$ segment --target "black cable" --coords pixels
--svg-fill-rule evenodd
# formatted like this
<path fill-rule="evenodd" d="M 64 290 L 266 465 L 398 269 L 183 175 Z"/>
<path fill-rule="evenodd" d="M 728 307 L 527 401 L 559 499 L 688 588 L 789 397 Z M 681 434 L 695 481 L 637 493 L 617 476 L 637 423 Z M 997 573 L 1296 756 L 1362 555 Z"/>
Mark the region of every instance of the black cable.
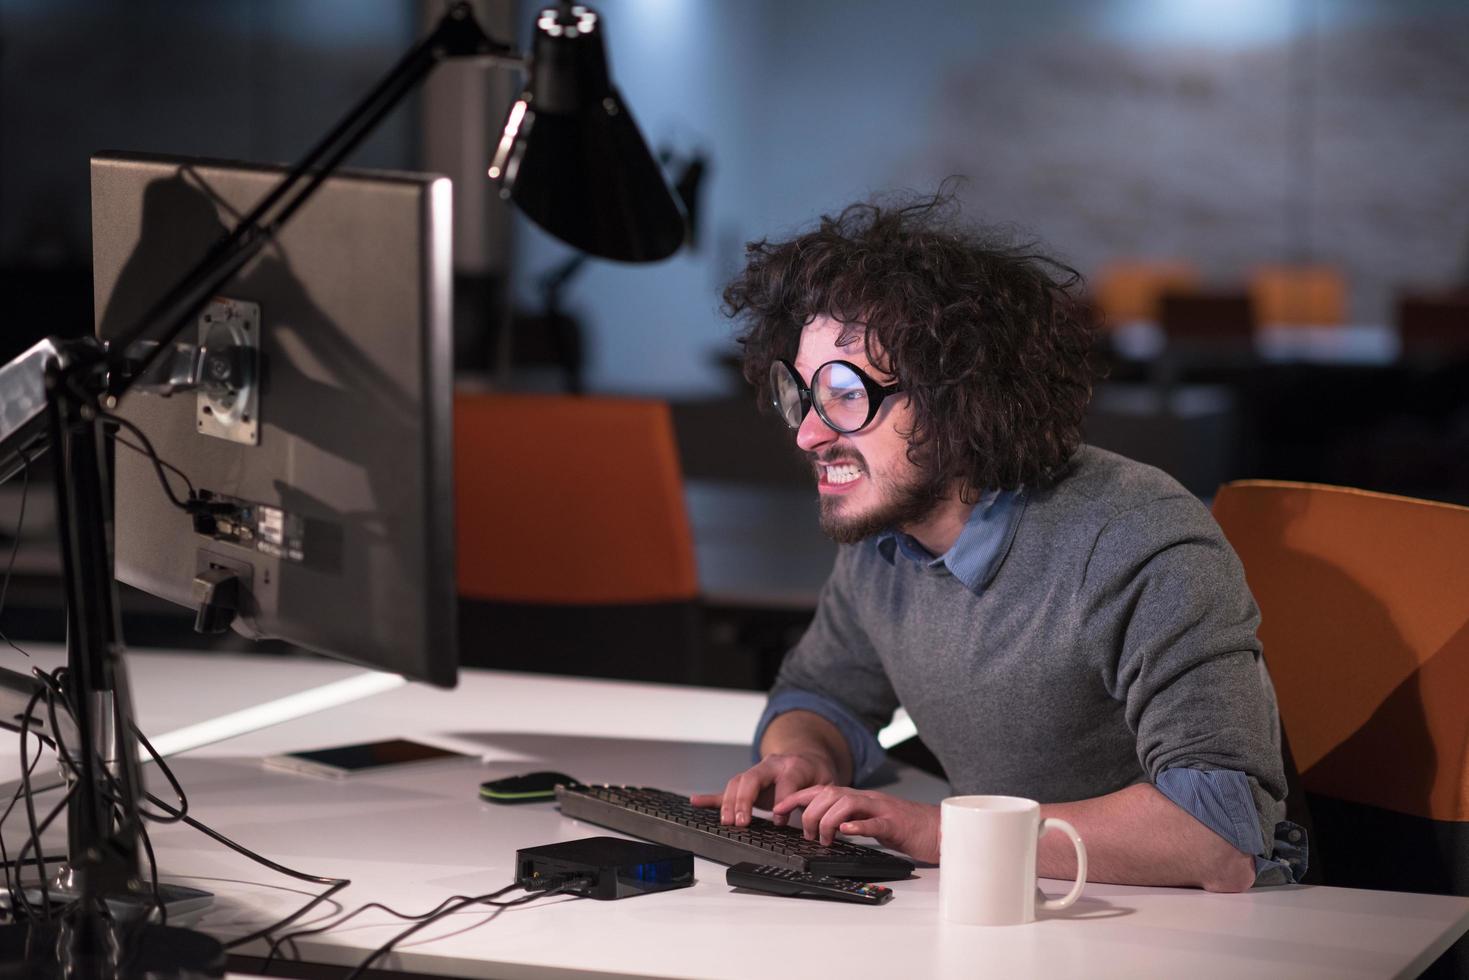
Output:
<path fill-rule="evenodd" d="M 312 875 L 278 864 L 241 845 L 188 815 L 189 804 L 185 791 L 170 767 L 135 723 L 129 720 L 128 726 L 166 778 L 178 799 L 178 807 L 171 806 L 150 792 L 143 797 L 164 812 L 161 816 L 136 807 L 140 817 L 166 823 L 182 822 L 251 860 L 283 875 L 329 887 L 291 914 L 265 928 L 226 943 L 227 949 L 265 937 L 291 924 L 350 884 L 350 879 Z M 59 678 L 62 667 L 51 674 L 35 671 L 46 685 L 34 694 L 22 724 L 22 738 L 29 734 L 28 723 L 36 701 L 44 692 L 53 731 L 58 731 L 54 705 L 58 699 L 75 723 L 76 713 Z M 25 796 L 38 862 L 42 861 L 39 834 L 51 824 L 75 791 L 76 781 L 56 809 L 37 828 L 27 769 L 20 793 Z M 98 754 L 96 762 L 109 786 L 101 790 L 123 824 L 132 818 L 123 810 L 122 787 Z M 150 874 L 155 904 L 162 920 L 167 914 L 161 896 L 157 863 L 146 828 L 140 820 L 138 827 L 139 836 L 150 863 Z M 62 764 L 76 777 L 80 769 L 58 737 L 56 743 Z M 38 864 L 41 870 L 43 895 L 49 907 L 49 895 L 45 892 L 45 865 Z M 26 763 L 26 752 L 22 748 L 22 762 Z M 30 842 L 17 858 L 23 858 Z"/>
<path fill-rule="evenodd" d="M 169 784 L 178 801 L 178 808 L 170 813 L 159 815 L 140 810 L 145 818 L 160 823 L 175 823 L 184 821 L 190 806 L 184 790 L 171 769 L 137 725 L 130 722 L 129 726 L 137 739 L 151 757 Z"/>
<path fill-rule="evenodd" d="M 257 863 L 286 876 L 316 884 L 331 884 L 349 879 L 313 875 L 278 864 L 252 851 L 187 815 L 188 802 L 181 785 L 164 759 L 134 724 L 129 724 L 141 743 L 180 799 L 180 806 L 175 808 L 148 792 L 144 798 L 167 813 L 167 822 L 182 822 Z"/>
<path fill-rule="evenodd" d="M 34 916 L 35 910 L 19 883 L 19 873 L 30 851 L 39 874 L 43 917 L 50 919 L 50 897 L 46 861 L 40 837 L 66 807 L 76 789 L 76 781 L 45 820 L 37 821 L 30 778 L 41 757 L 38 749 L 33 759 L 27 750 L 31 713 L 44 692 L 53 734 L 59 734 L 55 706 L 58 699 L 75 723 L 76 712 L 57 676 L 36 672 L 47 687 L 33 695 L 22 721 L 22 782 L 0 819 L 0 828 L 23 796 L 30 836 L 12 863 L 0 838 L 0 859 L 3 863 L 5 886 L 11 897 L 12 916 L 22 912 Z M 137 832 L 149 863 L 154 903 L 162 923 L 168 915 L 161 896 L 158 866 L 144 820 L 166 823 L 182 822 L 256 862 L 291 878 L 328 885 L 328 889 L 282 920 L 261 931 L 232 942 L 231 946 L 250 941 L 289 925 L 351 883 L 349 879 L 309 875 L 270 861 L 188 816 L 188 799 L 176 777 L 142 732 L 129 720 L 129 727 L 164 774 L 179 802 L 174 808 L 150 793 L 144 797 L 164 812 L 154 814 L 137 805 Z M 198 494 L 186 473 L 160 457 L 147 435 L 138 426 L 119 416 L 104 412 L 99 416 L 129 431 L 142 443 L 141 447 L 111 432 L 114 441 L 149 458 L 168 498 L 174 506 L 191 513 Z M 0 615 L 3 610 L 19 548 L 29 490 L 29 459 L 22 451 L 23 483 L 16 538 L 0 590 Z M 134 819 L 124 808 L 122 788 L 95 748 L 87 746 L 109 786 L 102 790 L 120 826 Z M 53 740 L 62 765 L 76 778 L 80 768 L 59 736 Z M 188 500 L 179 499 L 164 469 L 181 477 L 188 489 Z M 0 630 L 0 639 L 28 657 L 4 632 Z"/>
<path fill-rule="evenodd" d="M 58 699 L 72 720 L 73 726 L 77 724 L 76 712 L 59 677 L 67 668 L 61 666 L 50 673 L 37 670 L 33 673 L 46 685 L 48 717 L 54 733 L 58 736 L 55 741 L 60 763 L 73 777 L 73 790 L 80 778 L 80 768 L 59 736 L 60 728 L 57 722 L 56 703 Z M 132 818 L 124 811 L 122 786 L 100 755 L 94 750 L 96 771 L 102 773 L 110 790 L 106 788 L 102 789 L 103 798 L 111 804 L 113 816 L 119 828 L 127 828 Z M 149 863 L 149 877 L 154 908 L 157 912 L 159 925 L 166 925 L 167 909 L 162 897 L 158 866 L 146 826 L 140 819 L 135 827 Z M 182 808 L 186 809 L 187 803 L 173 774 L 165 768 L 165 773 L 170 783 L 180 795 Z M 150 752 L 158 759 L 157 753 L 143 739 Z M 142 809 L 138 808 L 139 816 L 149 816 Z M 138 734 L 136 726 L 129 722 L 129 726 Z M 161 822 L 173 822 L 167 818 L 160 818 Z"/>
<path fill-rule="evenodd" d="M 4 863 L 5 883 L 11 902 L 12 917 L 18 919 L 22 910 L 29 916 L 34 916 L 34 911 L 23 889 L 19 887 L 19 877 L 24 867 L 26 851 L 34 844 L 42 874 L 43 895 L 45 886 L 44 863 L 49 860 L 62 861 L 66 858 L 45 857 L 38 836 L 32 835 L 12 862 L 0 835 L 0 858 Z M 36 791 L 29 782 L 40 759 L 39 748 L 33 759 L 24 767 L 22 779 L 4 813 L 0 815 L 0 829 L 18 802 L 24 797 L 30 814 L 30 824 L 34 828 L 33 800 L 39 792 L 60 787 L 55 786 Z M 44 736 L 29 732 L 29 723 L 34 709 L 35 699 L 44 693 L 47 699 L 47 709 L 53 733 L 57 730 L 52 692 L 57 686 L 55 679 L 38 668 L 32 672 L 48 686 L 38 691 L 27 706 L 22 722 L 22 741 L 32 734 L 41 742 L 46 742 Z M 55 817 L 56 810 L 40 826 L 42 833 Z M 48 743 L 60 748 L 64 756 L 64 747 L 58 739 Z M 58 808 L 69 801 L 71 795 L 69 791 Z M 10 874 L 12 866 L 17 874 L 13 879 Z M 27 755 L 22 747 L 22 758 Z"/>
<path fill-rule="evenodd" d="M 21 747 L 22 776 L 21 787 L 24 797 L 30 837 L 17 856 L 17 866 L 23 866 L 26 848 L 34 843 L 36 865 L 40 878 L 40 888 L 45 920 L 50 920 L 50 899 L 45 862 L 40 837 L 42 830 L 38 828 L 30 782 L 31 767 L 28 762 L 27 749 L 30 722 L 34 708 L 46 689 L 42 688 L 34 692 L 28 702 L 21 723 Z M 31 913 L 30 904 L 22 889 L 21 894 L 27 913 Z M 71 795 L 70 790 L 63 799 L 63 805 L 69 800 Z"/>
<path fill-rule="evenodd" d="M 157 797 L 150 793 L 145 795 L 147 800 L 187 825 L 253 861 L 281 874 L 296 879 L 329 886 L 325 891 L 315 896 L 294 912 L 275 923 L 242 937 L 230 941 L 224 944 L 226 950 L 269 936 L 277 930 L 288 926 L 317 906 L 351 884 L 351 879 L 311 875 L 279 864 L 252 851 L 186 814 L 180 809 L 173 808 Z M 151 746 L 146 746 L 156 761 L 163 765 L 161 758 L 152 750 Z"/>
<path fill-rule="evenodd" d="M 190 497 L 196 495 L 191 481 L 183 470 L 158 456 L 156 463 L 166 469 L 180 477 L 189 488 Z M 115 442 L 151 460 L 155 459 L 143 448 L 125 439 L 115 433 L 112 437 Z"/>
<path fill-rule="evenodd" d="M 445 917 L 471 905 L 481 904 L 492 906 L 498 910 L 523 904 L 566 892 L 570 882 L 545 891 L 540 891 L 505 902 L 492 901 L 492 896 L 503 893 L 506 889 L 485 895 L 462 899 L 444 908 L 399 933 L 372 953 L 342 980 L 354 980 L 362 975 L 375 961 L 387 955 L 402 941 L 422 929 Z"/>
<path fill-rule="evenodd" d="M 255 862 L 286 876 L 305 881 L 329 886 L 325 891 L 314 897 L 293 913 L 263 929 L 224 944 L 226 949 L 262 938 L 292 923 L 351 883 L 350 879 L 312 875 L 279 864 L 241 845 L 188 815 L 188 800 L 183 788 L 167 763 L 133 721 L 128 725 L 149 755 L 162 772 L 179 799 L 179 807 L 173 807 L 151 793 L 145 793 L 144 798 L 165 813 L 166 818 L 140 811 L 151 819 L 166 822 L 181 822 Z M 115 806 L 120 803 L 119 794 L 107 794 Z M 109 782 L 116 783 L 109 773 Z"/>
<path fill-rule="evenodd" d="M 163 926 L 167 925 L 167 907 L 162 895 L 158 864 L 145 823 L 140 822 L 138 827 L 139 837 L 148 860 L 150 871 L 150 884 L 154 907 L 158 916 L 158 925 Z"/>
<path fill-rule="evenodd" d="M 325 925 L 291 932 L 272 940 L 260 969 L 266 973 L 283 945 L 290 944 L 294 947 L 295 941 L 301 937 L 323 933 L 336 929 L 365 911 L 379 909 L 398 919 L 413 921 L 429 919 L 442 913 L 446 906 L 459 901 L 472 900 L 470 896 L 454 895 L 444 900 L 432 910 L 418 914 L 403 913 L 379 902 L 367 903 Z M 489 895 L 488 899 L 493 899 L 519 887 L 518 883 L 513 883 Z"/>
<path fill-rule="evenodd" d="M 51 898 L 41 837 L 68 806 L 80 784 L 77 764 L 67 751 L 64 741 L 57 737 L 52 743 L 58 751 L 60 761 L 72 775 L 73 779 L 62 798 L 37 826 L 34 814 L 34 799 L 38 793 L 29 782 L 36 763 L 27 763 L 25 746 L 36 699 L 45 695 L 48 715 L 54 732 L 59 732 L 56 722 L 55 705 L 58 698 L 76 724 L 76 714 L 58 677 L 66 668 L 60 667 L 49 673 L 35 669 L 32 674 L 44 683 L 33 695 L 27 706 L 21 725 L 23 774 L 19 793 L 24 795 L 31 834 L 16 856 L 17 880 L 27 851 L 35 849 L 42 903 L 43 919 L 51 919 Z M 35 917 L 35 908 L 21 888 L 20 903 L 29 917 Z M 99 755 L 97 765 L 103 766 Z M 104 766 L 100 771 L 107 772 Z"/>
<path fill-rule="evenodd" d="M 134 802 L 133 813 L 129 813 L 123 804 L 124 795 L 122 786 L 115 774 L 98 759 L 97 763 L 106 777 L 108 784 L 116 790 L 115 794 L 103 794 L 109 796 L 116 825 L 121 830 L 134 828 L 149 863 L 149 881 L 154 909 L 157 913 L 159 926 L 166 925 L 168 913 L 162 893 L 158 865 L 145 819 L 150 816 L 139 803 Z M 137 735 L 136 725 L 122 716 L 120 698 L 113 701 L 114 711 L 114 724 L 120 729 L 124 723 Z M 169 781 L 182 797 L 182 790 L 168 771 Z M 183 807 L 187 806 L 187 801 L 182 799 Z M 174 822 L 166 819 L 162 822 Z"/>
<path fill-rule="evenodd" d="M 246 935 L 227 942 L 222 945 L 226 951 L 240 947 L 256 940 L 269 937 L 276 931 L 292 924 L 314 908 L 351 884 L 350 879 L 336 879 L 334 883 L 324 891 L 307 902 L 293 913 L 268 926 Z"/>
<path fill-rule="evenodd" d="M 176 808 L 148 792 L 143 796 L 163 813 L 151 813 L 138 806 L 138 816 L 164 823 L 182 822 L 246 857 L 288 877 L 330 886 L 290 915 L 264 929 L 230 942 L 227 948 L 250 942 L 286 927 L 351 883 L 349 879 L 312 875 L 275 863 L 188 816 L 189 800 L 174 772 L 135 723 L 128 721 L 128 726 L 160 769 L 179 801 Z M 32 835 L 17 857 L 16 867 L 23 865 L 26 853 L 34 848 L 41 881 L 44 914 L 49 918 L 50 897 L 46 887 L 46 873 L 39 836 L 51 825 L 70 800 L 78 784 L 74 781 L 58 806 L 39 823 L 35 819 L 32 789 L 28 780 L 40 758 L 39 752 L 31 759 L 22 744 L 22 761 L 24 767 L 22 784 L 4 815 L 0 815 L 0 826 L 20 798 L 24 796 Z M 59 734 L 56 711 L 57 701 L 76 724 L 76 712 L 60 679 L 64 667 L 51 672 L 33 672 L 45 685 L 34 693 L 22 720 L 22 740 L 33 734 L 28 728 L 37 700 L 45 695 L 52 731 Z M 112 806 L 120 825 L 131 819 L 124 811 L 122 787 L 93 747 L 99 772 L 104 774 L 103 796 Z M 140 822 L 137 829 L 150 866 L 150 882 L 161 923 L 168 913 L 161 896 L 157 862 L 146 827 Z M 6 862 L 6 883 L 12 894 L 12 908 L 35 914 L 27 897 L 10 882 L 8 854 L 0 853 Z M 76 778 L 80 767 L 59 736 L 55 742 L 61 764 Z"/>
<path fill-rule="evenodd" d="M 43 834 L 56 820 L 67 807 L 75 790 L 69 790 L 40 823 L 36 838 L 27 840 L 17 854 L 16 861 L 18 869 L 24 867 L 25 853 L 34 846 L 38 857 L 38 864 L 43 864 L 45 859 L 40 857 L 39 834 Z M 39 882 L 42 900 L 43 918 L 50 920 L 51 897 L 48 886 L 48 878 L 43 874 Z M 28 915 L 35 916 L 34 907 L 21 888 L 21 896 Z"/>
<path fill-rule="evenodd" d="M 138 804 L 137 811 L 136 831 L 149 865 L 149 880 L 154 910 L 158 913 L 158 925 L 166 925 L 168 913 L 162 894 L 158 864 L 145 820 L 151 818 L 163 823 L 177 822 L 177 817 L 151 815 Z M 119 829 L 127 828 L 135 819 L 126 810 L 121 783 L 99 755 L 95 761 L 97 771 L 103 774 L 108 788 L 102 790 L 102 795 L 111 805 L 113 817 Z M 161 763 L 161 758 L 134 723 L 127 721 L 128 726 L 140 739 L 154 759 L 158 761 L 168 781 L 180 798 L 180 811 L 187 811 L 187 799 L 171 770 Z M 53 675 L 46 678 L 76 724 L 75 713 L 57 676 Z M 67 751 L 63 742 L 57 739 L 58 750 L 63 762 L 76 779 L 80 777 L 78 767 Z M 54 712 L 54 697 L 48 699 L 53 730 L 58 732 Z M 116 722 L 121 725 L 122 719 L 116 718 Z M 54 673 L 59 674 L 64 667 Z"/>
<path fill-rule="evenodd" d="M 5 886 L 11 901 L 10 907 L 12 918 L 18 918 L 17 910 L 20 906 L 20 901 L 16 895 L 20 872 L 23 866 L 23 860 L 18 859 L 12 863 L 4 844 L 3 827 L 24 793 L 24 782 L 17 787 L 8 806 L 0 817 L 0 862 L 3 862 Z M 40 760 L 39 750 L 30 766 L 32 773 Z M 12 879 L 11 870 L 13 866 L 17 875 Z"/>
<path fill-rule="evenodd" d="M 0 585 L 0 618 L 2 618 L 9 586 L 20 547 L 24 525 L 29 486 L 29 472 L 30 460 L 22 448 L 18 452 L 22 461 L 22 473 L 23 479 L 19 510 L 13 544 L 3 581 Z M 9 646 L 28 658 L 29 654 L 17 646 L 1 628 L 0 635 Z"/>
<path fill-rule="evenodd" d="M 0 814 L 0 866 L 3 870 L 6 892 L 10 899 L 10 908 L 14 918 L 14 911 L 17 907 L 16 890 L 16 884 L 21 867 L 17 862 L 14 866 L 17 875 L 13 878 L 11 873 L 12 863 L 5 845 L 3 830 L 5 822 L 13 811 L 21 796 L 22 788 L 18 785 L 3 814 Z M 39 752 L 35 762 L 39 763 Z"/>
<path fill-rule="evenodd" d="M 350 884 L 350 879 L 311 875 L 281 865 L 250 850 L 191 817 L 183 816 L 182 822 L 189 826 L 257 863 L 281 874 L 300 880 L 320 884 Z M 148 794 L 146 799 L 166 810 L 171 808 L 152 794 Z"/>
<path fill-rule="evenodd" d="M 164 464 L 145 433 L 133 423 L 117 415 L 101 411 L 99 417 L 125 428 L 138 438 L 143 445 L 143 451 L 153 464 L 166 494 L 171 502 L 178 508 L 186 511 L 190 510 L 189 503 L 177 496 L 164 471 Z M 184 479 L 189 488 L 189 499 L 194 498 L 194 488 L 185 475 Z M 170 467 L 176 471 L 183 475 L 176 467 Z M 138 449 L 125 443 L 129 448 Z M 113 438 L 117 438 L 114 433 Z"/>
<path fill-rule="evenodd" d="M 68 858 L 63 854 L 55 854 L 46 856 L 45 861 L 59 863 L 63 862 Z M 7 870 L 16 866 L 16 861 L 7 861 L 0 857 L 0 866 L 8 866 Z M 0 906 L 0 916 L 5 912 L 4 908 Z M 57 786 L 49 788 L 60 788 L 59 784 Z M 18 793 L 16 797 L 18 800 Z"/>
<path fill-rule="evenodd" d="M 148 792 L 144 797 L 167 816 L 151 814 L 139 807 L 138 814 L 163 822 L 182 822 L 256 862 L 289 877 L 330 886 L 289 915 L 268 926 L 224 944 L 227 951 L 265 937 L 271 940 L 266 962 L 267 967 L 285 943 L 294 947 L 297 938 L 335 929 L 362 912 L 376 907 L 398 918 L 418 920 L 376 950 L 348 976 L 356 977 L 410 936 L 433 923 L 472 905 L 494 906 L 497 916 L 503 909 L 568 891 L 574 880 L 503 903 L 494 899 L 518 887 L 518 883 L 478 897 L 454 896 L 427 913 L 415 916 L 406 915 L 379 903 L 369 903 L 324 926 L 297 931 L 275 939 L 273 934 L 293 923 L 352 883 L 349 879 L 315 876 L 286 867 L 255 853 L 188 815 L 188 797 L 171 769 L 134 723 L 128 725 L 165 775 L 180 804 L 176 808 Z M 57 700 L 75 720 L 75 713 L 59 677 L 64 667 L 50 674 L 36 671 L 46 684 L 33 695 L 22 721 L 23 784 L 0 819 L 0 827 L 22 794 L 26 800 L 31 836 L 16 859 L 22 866 L 26 851 L 34 845 L 41 877 L 43 916 L 51 917 L 40 837 L 70 801 L 76 786 L 75 782 L 46 819 L 36 823 L 29 777 L 40 757 L 31 760 L 24 746 L 29 733 L 29 721 L 37 700 L 44 695 L 53 730 L 57 732 L 55 706 Z M 160 893 L 157 862 L 146 827 L 139 823 L 139 836 L 149 861 L 152 887 L 160 921 L 165 921 L 167 912 Z M 110 786 L 104 793 L 122 821 L 129 819 L 122 811 L 121 785 L 104 765 L 102 769 Z M 12 909 L 35 915 L 28 898 L 10 882 L 8 855 L 0 854 L 6 858 L 6 881 L 12 895 Z M 55 741 L 64 765 L 75 775 L 78 767 L 60 738 Z"/>
<path fill-rule="evenodd" d="M 160 815 L 136 806 L 139 838 L 148 857 L 154 902 L 162 922 L 167 914 L 161 895 L 157 861 L 143 820 L 167 823 L 182 822 L 256 862 L 289 877 L 330 886 L 288 917 L 261 931 L 234 941 L 231 945 L 246 943 L 290 924 L 351 883 L 349 879 L 309 875 L 270 861 L 188 816 L 188 799 L 176 777 L 142 732 L 129 720 L 129 727 L 162 771 L 179 801 L 176 809 L 149 793 L 144 797 L 164 812 Z M 38 824 L 30 779 L 41 754 L 30 760 L 26 749 L 31 713 L 43 692 L 38 690 L 28 705 L 22 723 L 22 783 L 0 820 L 1 827 L 20 797 L 24 797 L 30 837 L 13 862 L 18 874 L 13 880 L 10 873 L 12 865 L 0 839 L 0 859 L 4 862 L 5 884 L 12 898 L 12 914 L 23 908 L 29 915 L 35 912 L 17 882 L 27 851 L 34 851 L 45 917 L 50 918 L 50 899 L 45 862 L 40 836 L 64 809 L 75 791 L 75 781 L 58 806 Z M 198 494 L 186 473 L 161 458 L 145 433 L 132 422 L 104 411 L 98 415 L 137 436 L 142 448 L 110 432 L 114 441 L 149 458 L 172 505 L 191 513 Z M 22 453 L 24 479 L 16 538 L 0 591 L 0 614 L 3 608 L 19 546 L 29 488 L 29 458 Z M 124 808 L 120 785 L 94 746 L 88 748 L 113 791 L 102 790 L 121 825 L 134 818 Z M 59 733 L 54 706 L 58 698 L 75 723 L 76 713 L 57 677 L 35 671 L 47 684 L 45 695 L 53 733 Z M 54 740 L 61 762 L 75 778 L 80 768 L 59 737 Z M 179 499 L 164 470 L 177 474 L 188 488 L 189 500 Z M 22 654 L 27 655 L 0 630 L 0 637 Z"/>
<path fill-rule="evenodd" d="M 62 742 L 55 707 L 57 698 L 61 700 L 74 724 L 76 719 L 59 676 L 66 671 L 66 666 L 60 666 L 47 673 L 36 666 L 32 670 L 32 675 L 49 689 L 47 697 L 47 717 L 51 727 L 48 745 L 57 751 L 59 763 L 65 766 L 70 770 L 74 768 L 74 763 L 66 747 Z M 45 736 L 36 736 L 46 741 Z"/>
<path fill-rule="evenodd" d="M 32 712 L 41 693 L 38 690 L 27 705 L 21 728 L 23 771 L 22 780 L 5 811 L 0 816 L 0 829 L 23 795 L 26 799 L 28 822 L 32 829 L 36 827 L 30 781 L 41 755 L 39 746 L 34 757 L 27 763 L 25 745 L 30 735 L 29 724 Z M 3 580 L 0 584 L 0 619 L 2 617 L 23 534 L 29 491 L 31 459 L 21 448 L 18 452 L 22 462 L 22 486 L 19 509 L 13 543 Z M 27 914 L 31 913 L 29 902 L 19 885 L 20 876 L 25 860 L 25 847 L 12 863 L 0 835 L 0 861 L 3 861 L 5 886 L 11 900 L 11 917 L 18 919 L 22 908 Z M 38 837 L 34 840 L 37 866 L 42 870 L 42 888 L 45 895 L 44 870 L 47 859 Z M 30 654 L 18 646 L 1 628 L 0 637 L 10 647 L 28 658 Z M 45 742 L 44 736 L 36 735 L 38 742 Z M 13 866 L 15 871 L 15 877 L 10 873 Z"/>

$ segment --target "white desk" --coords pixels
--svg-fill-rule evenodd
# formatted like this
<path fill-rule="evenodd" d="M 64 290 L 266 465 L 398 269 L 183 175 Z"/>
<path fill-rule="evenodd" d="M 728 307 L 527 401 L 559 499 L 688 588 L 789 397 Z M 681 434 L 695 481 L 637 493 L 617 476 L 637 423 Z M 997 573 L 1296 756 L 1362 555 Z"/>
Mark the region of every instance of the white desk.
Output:
<path fill-rule="evenodd" d="M 424 931 L 379 967 L 458 976 L 547 977 L 639 975 L 726 978 L 855 975 L 893 977 L 1385 977 L 1415 974 L 1469 927 L 1469 899 L 1309 887 L 1264 889 L 1242 895 L 1213 895 L 1191 890 L 1092 885 L 1074 909 L 1025 927 L 989 928 L 943 925 L 937 916 L 937 870 L 892 885 L 897 897 L 885 907 L 869 908 L 731 892 L 718 865 L 698 860 L 694 888 L 614 902 L 554 898 L 507 911 L 489 923 L 487 911 L 465 912 Z M 682 791 L 715 788 L 748 758 L 745 744 L 762 700 L 754 694 L 472 672 L 454 693 L 410 686 L 203 749 L 175 760 L 196 817 L 274 859 L 304 871 L 354 879 L 339 899 L 348 908 L 376 899 L 408 912 L 426 910 L 453 893 L 484 893 L 510 881 L 515 848 L 605 833 L 563 817 L 549 804 L 501 808 L 476 800 L 477 783 L 485 778 L 542 768 L 561 769 L 583 780 L 641 783 Z M 139 718 L 155 734 L 241 706 L 353 674 L 352 668 L 327 663 L 192 655 L 131 654 Z M 185 827 L 159 827 L 153 834 L 167 878 L 212 889 L 219 897 L 197 926 L 227 939 L 273 921 L 300 905 L 310 888 L 250 863 Z M 481 752 L 490 759 L 483 768 L 441 769 L 335 782 L 261 770 L 260 754 L 404 733 Z M 305 960 L 353 964 L 403 926 L 365 915 L 342 929 L 301 943 Z M 941 782 L 908 769 L 892 789 L 916 799 L 937 800 L 945 791 Z M 11 754 L 0 761 L 0 779 L 18 774 Z M 8 824 L 7 842 L 17 842 L 24 830 Z"/>

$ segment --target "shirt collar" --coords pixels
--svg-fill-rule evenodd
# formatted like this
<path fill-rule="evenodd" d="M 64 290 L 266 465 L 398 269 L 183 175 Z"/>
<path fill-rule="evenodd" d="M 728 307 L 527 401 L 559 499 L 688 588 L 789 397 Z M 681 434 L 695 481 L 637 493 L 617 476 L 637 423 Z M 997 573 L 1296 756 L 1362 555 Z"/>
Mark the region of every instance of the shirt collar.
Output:
<path fill-rule="evenodd" d="M 986 492 L 976 504 L 955 543 L 943 555 L 935 557 L 912 536 L 895 530 L 883 531 L 876 539 L 878 553 L 893 565 L 899 551 L 906 558 L 932 569 L 943 568 L 976 594 L 980 594 L 993 578 L 1009 549 L 1025 506 L 1025 491 L 995 491 Z"/>

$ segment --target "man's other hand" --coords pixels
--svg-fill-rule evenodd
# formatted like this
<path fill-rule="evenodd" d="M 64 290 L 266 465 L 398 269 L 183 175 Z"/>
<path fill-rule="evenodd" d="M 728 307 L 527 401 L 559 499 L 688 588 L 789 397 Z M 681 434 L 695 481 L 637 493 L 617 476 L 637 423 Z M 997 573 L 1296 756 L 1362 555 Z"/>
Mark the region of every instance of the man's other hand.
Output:
<path fill-rule="evenodd" d="M 773 802 L 805 788 L 831 784 L 838 778 L 830 761 L 817 754 L 799 753 L 779 753 L 767 756 L 754 766 L 730 779 L 722 793 L 696 794 L 690 798 L 694 806 L 720 808 L 722 823 L 748 827 L 753 807 L 770 808 Z M 774 822 L 779 825 L 786 824 L 787 812 L 775 814 Z"/>
<path fill-rule="evenodd" d="M 805 837 L 829 845 L 837 833 L 874 837 L 884 846 L 898 850 L 920 861 L 935 863 L 939 861 L 940 811 L 938 806 L 913 802 L 879 792 L 825 785 L 808 787 L 786 796 L 779 796 L 773 810 L 777 820 L 785 820 L 797 807 L 804 807 L 802 822 Z"/>

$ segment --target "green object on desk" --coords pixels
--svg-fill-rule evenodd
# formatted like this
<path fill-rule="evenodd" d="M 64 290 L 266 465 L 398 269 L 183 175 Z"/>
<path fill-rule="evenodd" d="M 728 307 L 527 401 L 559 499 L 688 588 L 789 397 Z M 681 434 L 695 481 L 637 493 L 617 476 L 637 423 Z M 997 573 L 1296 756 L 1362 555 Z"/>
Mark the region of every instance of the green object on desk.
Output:
<path fill-rule="evenodd" d="M 561 772 L 542 771 L 484 782 L 480 785 L 479 794 L 482 799 L 499 804 L 514 804 L 538 802 L 554 799 L 556 785 L 580 785 L 579 781 Z"/>

